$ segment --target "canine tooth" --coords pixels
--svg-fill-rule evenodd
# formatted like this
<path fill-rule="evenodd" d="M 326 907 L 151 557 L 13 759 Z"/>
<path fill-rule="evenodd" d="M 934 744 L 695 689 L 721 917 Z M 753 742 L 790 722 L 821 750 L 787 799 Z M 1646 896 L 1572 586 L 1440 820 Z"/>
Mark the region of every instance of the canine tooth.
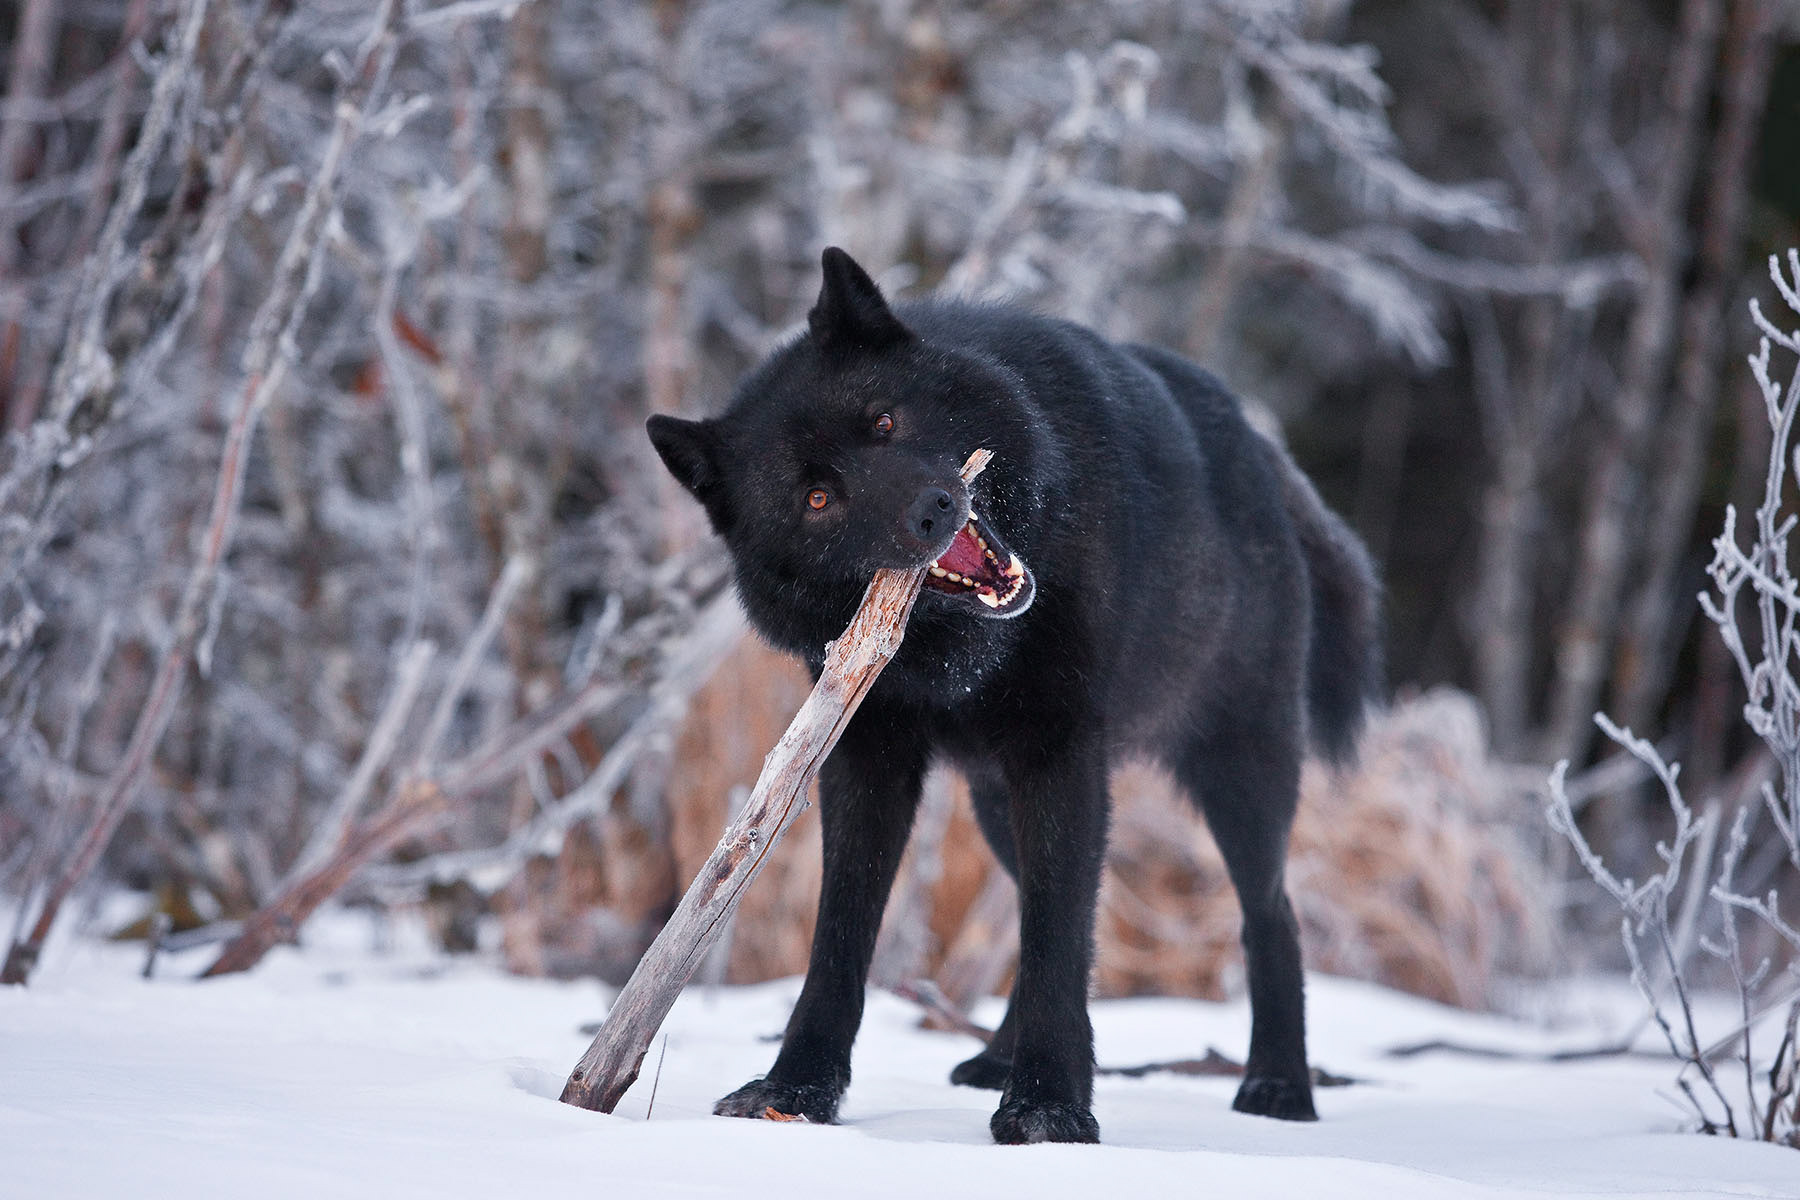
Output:
<path fill-rule="evenodd" d="M 982 589 L 978 594 L 978 598 L 986 605 L 992 609 L 996 609 L 1000 606 L 1002 602 L 991 589 Z"/>
<path fill-rule="evenodd" d="M 1023 577 L 1023 565 L 1015 552 L 1011 557 L 1010 563 L 1006 569 L 1008 574 L 1021 578 Z"/>

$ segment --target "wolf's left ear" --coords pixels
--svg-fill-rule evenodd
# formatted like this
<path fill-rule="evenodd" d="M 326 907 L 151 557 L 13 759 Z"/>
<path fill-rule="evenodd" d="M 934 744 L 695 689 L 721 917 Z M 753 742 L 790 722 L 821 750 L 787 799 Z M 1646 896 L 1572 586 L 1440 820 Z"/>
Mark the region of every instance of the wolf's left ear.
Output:
<path fill-rule="evenodd" d="M 892 313 L 880 291 L 868 274 L 844 250 L 830 246 L 822 254 L 823 282 L 818 299 L 807 318 L 813 340 L 823 348 L 837 350 L 855 347 L 873 349 L 910 339 L 913 335 Z"/>
<path fill-rule="evenodd" d="M 729 512 L 720 465 L 722 447 L 714 422 L 687 420 L 657 413 L 649 418 L 646 428 L 653 445 L 673 476 L 704 505 L 716 529 L 723 534 L 729 521 Z"/>

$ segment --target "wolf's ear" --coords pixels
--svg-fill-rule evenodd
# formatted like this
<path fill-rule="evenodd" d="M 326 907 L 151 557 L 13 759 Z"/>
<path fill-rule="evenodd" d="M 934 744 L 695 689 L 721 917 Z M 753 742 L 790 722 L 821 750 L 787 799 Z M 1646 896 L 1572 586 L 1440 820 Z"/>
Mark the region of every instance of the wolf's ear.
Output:
<path fill-rule="evenodd" d="M 727 523 L 728 511 L 720 467 L 722 448 L 716 425 L 708 420 L 694 421 L 658 414 L 648 419 L 646 428 L 653 445 L 673 476 L 706 507 L 716 529 L 723 532 Z"/>
<path fill-rule="evenodd" d="M 913 335 L 892 313 L 878 288 L 866 272 L 844 250 L 830 246 L 822 254 L 823 281 L 819 297 L 807 318 L 813 340 L 824 349 L 839 350 L 855 347 L 873 349 L 910 339 Z"/>

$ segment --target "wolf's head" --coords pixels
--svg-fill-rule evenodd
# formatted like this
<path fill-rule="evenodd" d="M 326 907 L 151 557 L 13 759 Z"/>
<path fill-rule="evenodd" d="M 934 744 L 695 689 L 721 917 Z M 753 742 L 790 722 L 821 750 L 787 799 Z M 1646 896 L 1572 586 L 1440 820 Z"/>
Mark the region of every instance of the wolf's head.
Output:
<path fill-rule="evenodd" d="M 832 247 L 823 253 L 824 280 L 805 334 L 779 350 L 742 380 L 727 411 L 718 419 L 691 421 L 657 414 L 647 422 L 650 439 L 672 473 L 703 505 L 732 552 L 742 595 L 753 619 L 777 642 L 812 643 L 821 628 L 836 636 L 876 568 L 931 565 L 920 611 L 1004 619 L 1025 613 L 1036 593 L 1031 571 L 1008 537 L 1029 501 L 1015 485 L 1032 449 L 1021 427 L 1019 381 L 1001 363 L 952 339 L 921 337 L 895 314 L 866 272 L 843 251 Z M 994 449 L 995 465 L 969 490 L 958 470 L 973 449 Z"/>

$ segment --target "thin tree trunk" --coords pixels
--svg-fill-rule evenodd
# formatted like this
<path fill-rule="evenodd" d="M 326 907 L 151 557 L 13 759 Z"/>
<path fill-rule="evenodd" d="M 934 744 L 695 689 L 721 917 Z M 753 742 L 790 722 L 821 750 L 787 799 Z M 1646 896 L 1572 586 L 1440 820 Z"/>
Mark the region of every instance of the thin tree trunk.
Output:
<path fill-rule="evenodd" d="M 1205 363 L 1215 354 L 1219 335 L 1247 272 L 1251 242 L 1268 209 L 1271 192 L 1279 187 L 1279 177 L 1287 146 L 1287 125 L 1278 118 L 1260 118 L 1252 114 L 1248 119 L 1256 131 L 1257 144 L 1247 162 L 1238 164 L 1220 223 L 1219 245 L 1195 289 L 1198 297 L 1184 348 L 1192 358 Z"/>
<path fill-rule="evenodd" d="M 1477 584 L 1469 606 L 1479 695 L 1490 718 L 1494 747 L 1503 754 L 1520 754 L 1527 739 L 1541 508 L 1539 491 L 1570 386 L 1560 330 L 1567 316 L 1562 298 L 1546 296 L 1524 299 L 1516 316 L 1520 349 L 1516 359 L 1509 355 L 1494 300 L 1471 296 L 1464 305 L 1474 389 L 1492 473 L 1478 513 Z M 1571 251 L 1571 222 L 1567 195 L 1580 115 L 1579 58 L 1573 12 L 1559 0 L 1516 8 L 1509 26 L 1494 107 L 1513 118 L 1514 159 L 1541 163 L 1540 169 L 1523 175 L 1529 262 L 1542 268 L 1561 263 Z"/>
<path fill-rule="evenodd" d="M 529 0 L 516 10 L 507 25 L 510 51 L 505 100 L 505 174 L 510 209 L 501 235 L 507 276 L 527 314 L 507 320 L 501 341 L 500 396 L 541 393 L 544 381 L 534 369 L 541 346 L 544 322 L 531 298 L 549 267 L 548 231 L 552 184 L 550 129 L 545 105 L 549 89 L 547 12 L 544 0 Z M 505 556 L 525 555 L 541 544 L 549 503 L 547 470 L 554 466 L 542 460 L 531 429 L 517 420 L 502 421 L 503 412 L 484 413 L 495 429 L 493 456 L 487 466 L 489 488 L 498 511 Z M 519 713 L 535 708 L 552 688 L 548 673 L 539 670 L 538 655 L 544 643 L 543 609 L 528 580 L 524 600 L 512 608 L 503 629 L 503 642 L 519 691 L 516 703 Z"/>
<path fill-rule="evenodd" d="M 0 294 L 0 414 L 5 418 L 0 427 L 17 430 L 29 425 L 36 415 L 36 400 L 26 406 L 8 383 L 18 378 L 18 362 L 27 342 L 20 322 L 26 301 L 17 268 L 20 260 L 13 196 L 15 185 L 23 182 L 29 168 L 29 150 L 36 126 L 31 109 L 45 92 L 55 60 L 55 39 L 60 20 L 60 0 L 27 0 L 20 14 L 8 70 L 7 117 L 0 120 L 0 281 L 8 285 Z"/>
<path fill-rule="evenodd" d="M 646 207 L 649 247 L 643 362 L 646 410 L 650 413 L 678 414 L 682 411 L 692 371 L 686 303 L 691 262 L 690 244 L 704 216 L 695 199 L 691 174 L 693 117 L 690 98 L 681 80 L 679 38 L 686 5 L 680 0 L 656 0 L 655 13 L 660 34 L 655 82 L 660 101 L 651 136 L 649 193 Z M 679 485 L 667 471 L 655 471 L 663 553 L 674 553 L 693 545 L 704 532 L 697 507 L 683 502 Z"/>
<path fill-rule="evenodd" d="M 63 254 L 64 261 L 76 262 L 90 251 L 105 220 L 129 132 L 128 109 L 137 89 L 133 85 L 138 71 L 135 54 L 149 16 L 150 0 L 130 0 L 120 35 L 120 45 L 106 70 L 113 76 L 93 155 L 96 168 L 77 230 Z M 15 373 L 16 389 L 10 405 L 2 405 L 13 429 L 23 429 L 35 418 L 48 382 L 55 346 L 49 343 L 20 343 L 20 359 Z M 13 238 L 0 227 L 0 279 L 9 276 L 11 264 L 5 260 L 14 245 Z M 58 314 L 52 321 L 52 328 L 60 328 L 74 296 L 67 289 L 56 302 Z M 5 161 L 5 152 L 0 149 L 0 162 Z M 5 200 L 0 195 L 0 212 Z"/>
<path fill-rule="evenodd" d="M 1739 0 L 1735 3 L 1723 60 L 1719 130 L 1709 150 L 1703 220 L 1694 283 L 1685 300 L 1672 410 L 1658 426 L 1648 491 L 1655 507 L 1643 532 L 1647 565 L 1631 606 L 1616 657 L 1614 708 L 1627 727 L 1643 728 L 1664 696 L 1678 640 L 1670 636 L 1688 623 L 1671 619 L 1693 611 L 1692 594 L 1679 592 L 1677 581 L 1688 548 L 1712 439 L 1710 434 L 1720 389 L 1725 308 L 1739 264 L 1750 172 L 1773 60 L 1774 34 L 1781 6 L 1771 0 Z"/>
<path fill-rule="evenodd" d="M 1635 526 L 1632 516 L 1641 491 L 1639 473 L 1649 433 L 1655 426 L 1660 392 L 1665 383 L 1678 324 L 1680 280 L 1686 259 L 1681 214 L 1692 190 L 1708 91 L 1719 41 L 1720 0 L 1685 0 L 1667 72 L 1669 82 L 1661 138 L 1663 168 L 1643 214 L 1624 214 L 1647 277 L 1628 328 L 1619 386 L 1611 401 L 1610 427 L 1592 465 L 1582 510 L 1579 547 L 1571 575 L 1575 591 L 1556 641 L 1555 670 L 1548 729 L 1547 758 L 1580 759 L 1593 734 L 1592 720 L 1607 669 L 1610 632 L 1619 609 Z"/>
<path fill-rule="evenodd" d="M 1488 486 L 1481 502 L 1476 593 L 1480 610 L 1476 632 L 1476 662 L 1479 691 L 1490 720 L 1492 743 L 1501 754 L 1512 754 L 1524 741 L 1528 696 L 1535 532 L 1538 524 L 1537 473 L 1532 454 L 1512 452 L 1502 455 L 1498 478 Z"/>

